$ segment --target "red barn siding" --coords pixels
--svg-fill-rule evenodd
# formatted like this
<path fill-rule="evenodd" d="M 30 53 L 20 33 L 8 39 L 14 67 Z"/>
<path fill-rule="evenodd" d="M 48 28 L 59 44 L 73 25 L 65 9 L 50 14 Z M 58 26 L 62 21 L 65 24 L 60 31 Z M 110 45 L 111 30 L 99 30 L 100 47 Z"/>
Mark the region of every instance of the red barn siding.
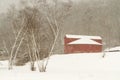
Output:
<path fill-rule="evenodd" d="M 73 45 L 66 45 L 65 48 L 65 53 L 79 53 L 92 52 L 101 52 L 102 50 L 102 45 L 93 45 L 89 44 L 91 45 L 87 44 L 82 44 L 78 45 L 77 43 L 77 45 L 75 44 Z"/>
<path fill-rule="evenodd" d="M 65 44 L 66 45 L 71 42 L 79 39 L 80 38 L 66 38 L 65 36 L 64 40 Z"/>
<path fill-rule="evenodd" d="M 97 42 L 102 44 L 102 40 L 98 39 L 91 39 Z"/>

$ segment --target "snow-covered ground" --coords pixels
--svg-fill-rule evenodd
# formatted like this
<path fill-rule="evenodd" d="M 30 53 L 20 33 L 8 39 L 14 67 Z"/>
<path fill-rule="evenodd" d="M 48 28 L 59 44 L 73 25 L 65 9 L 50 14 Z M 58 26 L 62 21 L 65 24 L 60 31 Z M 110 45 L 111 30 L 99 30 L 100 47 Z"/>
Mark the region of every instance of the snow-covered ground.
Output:
<path fill-rule="evenodd" d="M 25 66 L 19 67 L 14 67 L 14 69 L 13 70 L 9 70 L 7 69 L 8 63 L 7 61 L 1 61 L 2 65 L 0 65 L 0 80 L 120 80 L 120 52 L 112 52 L 108 53 L 107 51 L 105 58 L 102 58 L 103 53 L 93 53 L 75 54 L 71 54 L 57 55 L 51 56 L 47 69 L 47 72 L 43 73 L 41 73 L 37 71 L 34 72 L 30 71 L 30 66 L 28 62 Z"/>
<path fill-rule="evenodd" d="M 120 52 L 120 46 L 116 46 L 118 47 L 109 48 L 111 49 L 108 48 L 103 51 L 110 52 Z"/>

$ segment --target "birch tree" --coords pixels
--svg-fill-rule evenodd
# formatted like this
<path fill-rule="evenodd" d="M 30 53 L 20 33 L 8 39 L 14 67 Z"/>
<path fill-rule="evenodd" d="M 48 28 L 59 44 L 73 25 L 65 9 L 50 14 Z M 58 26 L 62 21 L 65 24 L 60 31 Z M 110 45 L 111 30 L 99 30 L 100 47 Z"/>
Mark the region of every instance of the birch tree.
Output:
<path fill-rule="evenodd" d="M 56 43 L 60 34 L 60 30 L 62 29 L 62 24 L 64 21 L 64 19 L 70 15 L 70 11 L 72 6 L 72 2 L 70 1 L 66 3 L 60 2 L 56 0 L 54 0 L 52 1 L 52 5 L 47 2 L 49 1 L 45 0 L 38 0 L 34 1 L 31 1 L 30 5 L 24 5 L 24 7 L 23 8 L 19 10 L 15 10 L 15 12 L 10 19 L 12 19 L 12 22 L 11 22 L 14 35 L 15 39 L 12 46 L 11 46 L 9 64 L 9 69 L 12 69 L 13 65 L 17 60 L 16 60 L 19 56 L 23 55 L 24 58 L 26 53 L 27 57 L 29 62 L 30 61 L 32 71 L 36 70 L 35 63 L 36 61 L 39 71 L 41 72 L 45 72 L 49 61 L 50 56 L 53 54 L 53 51 L 56 45 Z M 14 18 L 14 19 L 12 18 L 13 16 Z M 25 47 L 25 51 L 24 49 Z M 23 57 L 22 59 L 24 59 Z"/>

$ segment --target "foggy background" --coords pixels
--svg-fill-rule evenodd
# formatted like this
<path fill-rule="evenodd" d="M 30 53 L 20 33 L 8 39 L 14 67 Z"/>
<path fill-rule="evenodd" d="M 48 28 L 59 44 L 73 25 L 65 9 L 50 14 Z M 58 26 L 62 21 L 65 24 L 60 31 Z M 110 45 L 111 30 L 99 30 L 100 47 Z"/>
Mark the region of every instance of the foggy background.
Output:
<path fill-rule="evenodd" d="M 63 53 L 64 42 L 64 38 L 65 34 L 73 34 L 88 35 L 97 36 L 101 36 L 103 40 L 103 46 L 104 48 L 116 46 L 120 45 L 120 25 L 120 1 L 118 0 L 72 0 L 74 4 L 73 5 L 70 16 L 66 18 L 65 19 L 62 26 L 61 33 L 59 36 L 59 40 L 57 42 L 56 46 L 55 53 Z M 6 16 L 4 14 L 8 9 L 10 5 L 14 4 L 15 5 L 19 5 L 19 0 L 0 0 L 0 49 L 4 48 L 3 47 L 3 39 L 5 40 L 7 44 L 8 44 L 10 40 L 12 35 L 13 35 L 9 25 L 6 19 L 5 18 Z M 63 0 L 63 2 L 67 2 L 67 0 L 65 1 Z M 9 48 L 9 45 L 8 46 Z"/>

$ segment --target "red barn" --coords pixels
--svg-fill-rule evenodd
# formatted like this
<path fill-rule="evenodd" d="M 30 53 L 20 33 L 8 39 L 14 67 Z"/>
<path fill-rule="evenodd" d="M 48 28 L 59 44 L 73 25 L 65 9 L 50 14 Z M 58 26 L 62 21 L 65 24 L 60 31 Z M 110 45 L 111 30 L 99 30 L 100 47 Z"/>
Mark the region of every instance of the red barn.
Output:
<path fill-rule="evenodd" d="M 101 52 L 102 50 L 102 38 L 99 36 L 91 36 L 77 35 L 66 35 L 64 39 L 64 52 L 67 53 L 84 53 L 97 52 Z"/>

